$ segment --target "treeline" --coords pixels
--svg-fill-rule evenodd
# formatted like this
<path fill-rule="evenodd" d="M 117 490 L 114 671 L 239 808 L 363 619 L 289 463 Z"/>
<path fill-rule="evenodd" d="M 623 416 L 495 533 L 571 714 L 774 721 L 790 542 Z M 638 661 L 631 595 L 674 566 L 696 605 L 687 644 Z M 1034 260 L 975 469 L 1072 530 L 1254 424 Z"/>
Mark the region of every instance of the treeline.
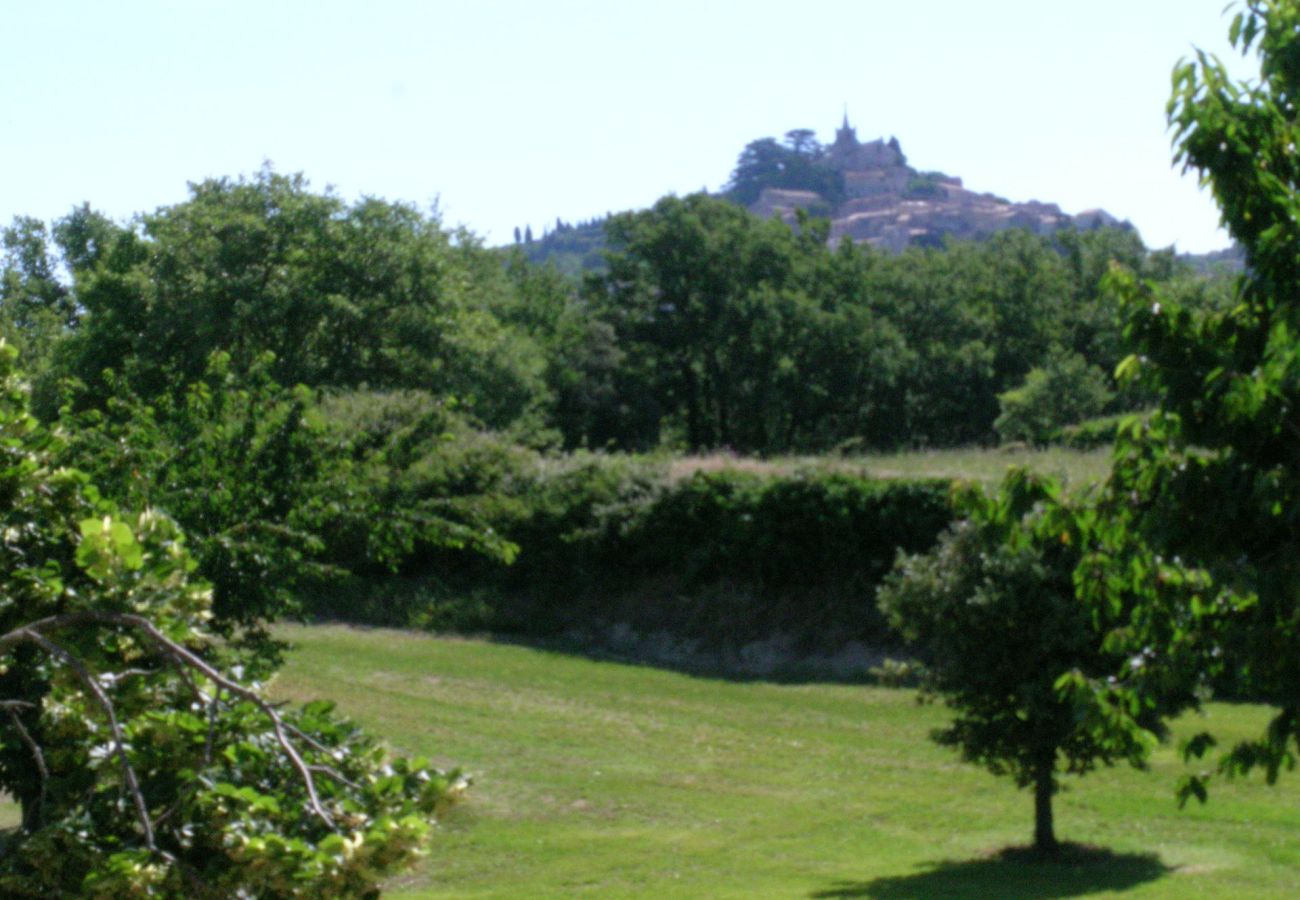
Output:
<path fill-rule="evenodd" d="M 1049 240 L 1013 230 L 978 243 L 957 243 L 941 249 L 910 249 L 896 256 L 847 243 L 829 248 L 825 223 L 807 219 L 795 230 L 776 220 L 759 220 L 728 202 L 696 195 L 662 200 L 651 210 L 616 216 L 607 227 L 611 243 L 608 273 L 588 280 L 583 295 L 595 323 L 608 329 L 612 351 L 574 387 L 596 394 L 578 395 L 566 410 L 583 410 L 584 419 L 558 418 L 566 444 L 644 448 L 664 443 L 696 450 L 723 446 L 750 453 L 826 450 L 847 444 L 864 449 L 953 445 L 994 440 L 1000 394 L 1025 386 L 1035 369 L 1081 372 L 1090 389 L 1078 412 L 1088 416 L 1143 403 L 1139 395 L 1112 395 L 1110 374 L 1120 357 L 1121 334 L 1116 308 L 1103 286 L 1112 263 L 1169 286 L 1195 306 L 1222 304 L 1226 285 L 1196 278 L 1167 252 L 1149 253 L 1132 230 L 1062 231 Z M 1073 410 L 1048 410 L 1046 416 L 1069 415 Z"/>
<path fill-rule="evenodd" d="M 940 446 L 995 440 L 1001 396 L 1063 372 L 1051 394 L 1077 384 L 1081 393 L 1040 414 L 1067 420 L 1138 405 L 1142 397 L 1113 394 L 1109 375 L 1120 356 L 1119 324 L 1102 282 L 1112 262 L 1174 289 L 1193 306 L 1215 306 L 1224 291 L 1187 270 L 1168 252 L 1150 253 L 1131 230 L 1064 231 L 1049 239 L 1009 231 L 982 242 L 888 254 L 846 243 L 830 248 L 824 223 L 806 220 L 794 229 L 706 195 L 663 199 L 651 209 L 609 218 L 607 268 L 582 280 L 530 264 L 516 252 L 491 250 L 410 205 L 368 199 L 350 204 L 294 178 L 265 171 L 250 179 L 198 183 L 189 200 L 120 225 L 83 206 L 53 225 L 21 218 L 6 230 L 0 325 L 37 381 L 37 411 L 50 420 L 69 395 L 58 386 L 76 380 L 76 408 L 100 407 L 119 388 L 149 401 L 202 378 L 213 352 L 227 354 L 232 371 L 247 372 L 268 352 L 267 375 L 278 384 L 332 392 L 412 390 L 451 403 L 466 420 L 534 446 L 631 450 L 728 448 L 749 453 Z"/>
<path fill-rule="evenodd" d="M 725 448 L 752 453 L 954 445 L 995 440 L 1002 395 L 1056 378 L 1052 392 L 1080 385 L 1057 409 L 1034 410 L 1057 424 L 1140 404 L 1142 397 L 1114 395 L 1110 373 L 1120 357 L 1119 320 L 1103 282 L 1112 263 L 1173 288 L 1193 307 L 1222 305 L 1223 283 L 1197 277 L 1168 252 L 1149 252 L 1131 230 L 1062 231 L 1050 239 L 1009 231 L 985 241 L 889 254 L 848 243 L 830 247 L 824 222 L 805 219 L 797 228 L 754 217 L 730 202 L 702 194 L 661 200 L 653 208 L 606 219 L 606 270 L 582 279 L 528 263 L 521 250 L 492 251 L 411 205 L 366 199 L 350 204 L 269 169 L 248 180 L 214 180 L 195 185 L 190 199 L 120 225 L 84 206 L 52 225 L 20 218 L 4 231 L 5 260 L 0 282 L 0 331 L 23 349 L 42 417 L 51 420 L 66 397 L 59 384 L 75 379 L 78 408 L 102 406 L 118 385 L 149 401 L 201 378 L 214 352 L 228 354 L 232 371 L 247 372 L 269 352 L 268 376 L 278 384 L 332 392 L 412 390 L 454 403 L 465 420 L 535 446 L 628 450 Z"/>

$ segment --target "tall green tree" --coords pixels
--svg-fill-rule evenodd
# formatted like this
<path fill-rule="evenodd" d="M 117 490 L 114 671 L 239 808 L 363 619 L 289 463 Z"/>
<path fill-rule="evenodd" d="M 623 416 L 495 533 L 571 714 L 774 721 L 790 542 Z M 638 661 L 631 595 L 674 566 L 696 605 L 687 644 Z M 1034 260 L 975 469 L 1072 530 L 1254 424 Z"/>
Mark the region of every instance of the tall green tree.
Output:
<path fill-rule="evenodd" d="M 1258 76 L 1244 82 L 1233 79 L 1220 61 L 1202 53 L 1175 68 L 1169 112 L 1180 162 L 1200 175 L 1219 203 L 1224 224 L 1246 253 L 1246 266 L 1232 307 L 1200 313 L 1179 302 L 1177 294 L 1121 273 L 1115 284 L 1128 303 L 1127 335 L 1137 350 L 1119 369 L 1158 394 L 1161 406 L 1146 426 L 1133 425 L 1118 449 L 1096 553 L 1082 561 L 1079 586 L 1099 609 L 1126 608 L 1131 618 L 1116 639 L 1127 639 L 1136 654 L 1119 688 L 1132 708 L 1164 690 L 1189 688 L 1197 681 L 1231 687 L 1274 706 L 1275 714 L 1261 738 L 1236 746 L 1219 761 L 1228 773 L 1263 767 L 1270 781 L 1293 763 L 1300 740 L 1300 306 L 1295 295 L 1300 279 L 1300 162 L 1295 151 L 1300 122 L 1294 99 L 1300 91 L 1300 4 L 1292 0 L 1255 0 L 1238 8 L 1229 35 L 1242 54 L 1258 63 Z M 1080 697 L 1103 700 L 1116 693 L 1107 682 L 1074 679 Z M 1202 754 L 1214 741 L 1204 734 L 1187 747 Z M 1184 791 L 1205 797 L 1202 778 L 1188 780 Z"/>
<path fill-rule="evenodd" d="M 735 444 L 753 396 L 745 380 L 755 374 L 749 354 L 763 351 L 756 346 L 763 330 L 780 329 L 774 297 L 792 278 L 797 246 L 793 233 L 782 222 L 760 222 L 732 203 L 697 194 L 685 198 L 665 197 L 649 211 L 613 217 L 606 227 L 612 243 L 608 274 L 599 280 L 594 299 L 614 324 L 660 407 L 680 415 L 688 448 L 695 449 Z"/>
<path fill-rule="evenodd" d="M 547 401 L 539 349 L 526 336 L 502 324 L 492 309 L 509 286 L 497 260 L 469 235 L 444 229 L 437 217 L 405 204 L 366 199 L 348 205 L 331 193 L 314 193 L 302 176 L 284 176 L 265 168 L 251 179 L 213 179 L 193 185 L 189 200 L 140 217 L 138 225 L 109 237 L 109 247 L 69 252 L 78 303 L 85 313 L 61 354 L 64 366 L 94 391 L 105 369 L 114 369 L 147 399 L 198 380 L 213 352 L 226 353 L 235 371 L 246 371 L 268 352 L 274 354 L 271 376 L 282 385 L 419 389 L 460 398 L 463 407 L 490 427 L 505 428 L 519 419 L 539 419 Z M 73 220 L 55 226 L 73 248 L 88 244 L 82 237 L 91 223 Z"/>

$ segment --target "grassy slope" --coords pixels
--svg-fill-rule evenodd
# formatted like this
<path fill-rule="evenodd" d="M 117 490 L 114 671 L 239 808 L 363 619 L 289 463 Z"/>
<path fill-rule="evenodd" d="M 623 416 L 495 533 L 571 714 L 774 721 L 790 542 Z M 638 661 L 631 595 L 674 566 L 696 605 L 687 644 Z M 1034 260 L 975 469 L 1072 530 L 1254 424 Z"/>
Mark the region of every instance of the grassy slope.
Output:
<path fill-rule="evenodd" d="M 399 896 L 598 896 L 1055 897 L 1120 893 L 1136 897 L 1292 895 L 1300 856 L 1300 782 L 1293 776 L 1272 789 L 1252 780 L 1217 786 L 1209 805 L 1179 811 L 1171 795 L 1178 765 L 1172 747 L 1161 750 L 1150 773 L 1108 769 L 1077 781 L 1056 801 L 1059 836 L 1109 848 L 1100 859 L 1051 866 L 997 858 L 996 849 L 1028 839 L 1031 798 L 925 740 L 944 713 L 939 707 L 917 707 L 911 692 L 857 687 L 726 682 L 468 640 L 324 627 L 283 629 L 299 646 L 273 688 L 283 698 L 333 697 L 344 711 L 386 736 L 397 749 L 460 765 L 477 776 L 469 798 L 447 823 L 426 867 L 392 888 Z M 1209 722 L 1224 735 L 1248 734 L 1262 722 L 1262 710 L 1215 705 Z"/>

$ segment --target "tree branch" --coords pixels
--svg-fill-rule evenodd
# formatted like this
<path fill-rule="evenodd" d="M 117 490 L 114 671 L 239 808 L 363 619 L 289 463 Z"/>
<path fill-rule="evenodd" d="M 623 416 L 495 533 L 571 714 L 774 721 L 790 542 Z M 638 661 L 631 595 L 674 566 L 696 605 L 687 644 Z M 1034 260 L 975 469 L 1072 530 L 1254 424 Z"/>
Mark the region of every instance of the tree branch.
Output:
<path fill-rule="evenodd" d="M 169 638 L 148 618 L 135 614 L 93 611 L 82 611 L 37 620 L 0 636 L 0 653 L 7 652 L 19 643 L 32 642 L 72 668 L 106 714 L 114 736 L 115 750 L 122 763 L 124 780 L 133 800 L 150 849 L 155 849 L 153 825 L 139 787 L 137 775 L 126 753 L 125 741 L 111 700 L 82 661 L 48 638 L 48 633 L 86 625 L 113 626 L 133 629 L 144 634 L 159 652 L 182 672 L 182 678 L 201 701 L 209 705 L 209 722 L 221 691 L 251 703 L 269 720 L 281 751 L 302 780 L 312 812 L 329 826 L 335 828 L 335 822 L 321 803 L 314 775 L 324 775 L 353 789 L 358 786 L 329 766 L 308 764 L 294 743 L 294 739 L 322 754 L 332 756 L 334 751 L 284 720 L 274 705 L 252 690 L 226 676 L 193 651 Z M 197 672 L 216 686 L 212 699 L 206 697 L 192 677 L 190 672 Z"/>
<path fill-rule="evenodd" d="M 106 715 L 113 736 L 114 750 L 120 762 L 124 782 L 136 812 L 137 818 L 144 833 L 147 848 L 156 850 L 154 828 L 139 783 L 137 775 L 127 753 L 125 737 L 116 716 L 115 706 L 96 678 L 81 660 L 40 632 L 26 627 L 8 633 L 24 635 L 27 640 L 46 650 L 51 656 L 60 659 L 72 669 Z"/>

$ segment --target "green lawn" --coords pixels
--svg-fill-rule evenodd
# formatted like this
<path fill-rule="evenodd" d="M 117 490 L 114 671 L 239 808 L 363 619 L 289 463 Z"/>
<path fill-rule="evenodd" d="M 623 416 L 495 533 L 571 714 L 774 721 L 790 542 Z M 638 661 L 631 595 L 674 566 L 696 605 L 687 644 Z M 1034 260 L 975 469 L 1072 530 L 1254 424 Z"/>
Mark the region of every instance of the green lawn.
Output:
<path fill-rule="evenodd" d="M 1032 863 L 998 851 L 1030 837 L 1030 797 L 928 742 L 925 735 L 945 715 L 941 707 L 918 707 L 910 691 L 841 686 L 728 682 L 478 641 L 332 627 L 280 629 L 297 647 L 272 689 L 281 698 L 333 697 L 345 712 L 385 736 L 398 750 L 461 765 L 476 776 L 468 799 L 445 823 L 426 866 L 391 889 L 405 897 L 902 897 L 1294 896 L 1300 852 L 1300 775 L 1271 788 L 1255 780 L 1217 785 L 1208 806 L 1179 810 L 1172 796 L 1179 765 L 1173 748 L 1162 749 L 1149 772 L 1109 769 L 1075 782 L 1057 801 L 1058 835 L 1099 848 L 1059 864 Z M 1251 733 L 1264 719 L 1260 709 L 1215 705 L 1207 722 L 1228 736 Z"/>

